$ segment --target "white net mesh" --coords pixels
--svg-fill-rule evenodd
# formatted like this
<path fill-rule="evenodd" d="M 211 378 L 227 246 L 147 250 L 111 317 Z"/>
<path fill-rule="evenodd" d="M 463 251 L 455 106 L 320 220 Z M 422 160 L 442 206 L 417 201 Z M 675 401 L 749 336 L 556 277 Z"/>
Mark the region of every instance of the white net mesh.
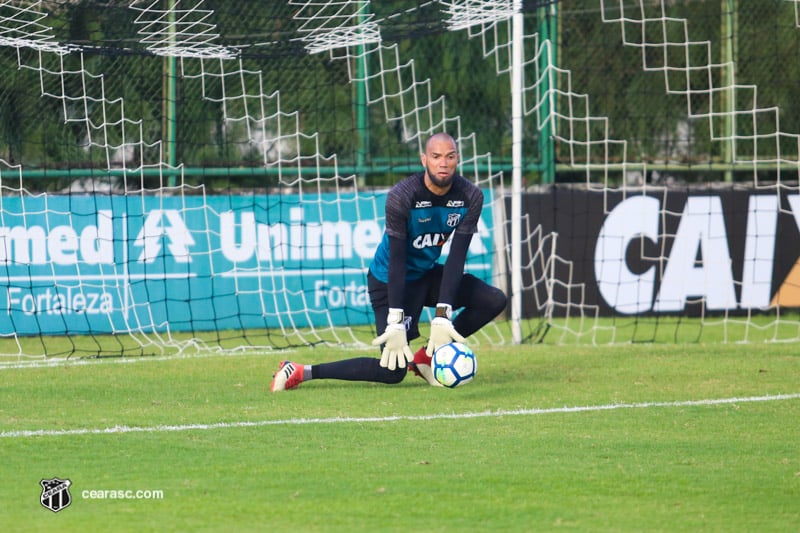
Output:
<path fill-rule="evenodd" d="M 647 178 L 659 164 L 640 157 L 642 141 L 615 135 L 615 118 L 602 113 L 570 64 L 558 65 L 560 43 L 543 22 L 529 15 L 555 13 L 556 3 L 545 3 L 524 14 L 523 97 L 526 128 L 557 147 L 559 168 L 579 177 L 582 190 L 601 193 L 607 231 L 615 222 L 614 210 L 622 201 L 643 221 L 632 228 L 623 217 L 615 233 L 601 232 L 593 252 L 595 289 L 565 250 L 570 242 L 526 215 L 512 221 L 507 205 L 509 165 L 484 148 L 486 133 L 466 118 L 455 93 L 446 93 L 408 50 L 416 32 L 479 41 L 482 55 L 468 61 L 488 63 L 504 84 L 512 71 L 512 17 L 523 14 L 522 1 L 413 2 L 390 10 L 364 1 L 290 2 L 291 14 L 270 32 L 240 35 L 217 3 L 195 2 L 133 2 L 129 5 L 142 64 L 165 70 L 174 60 L 175 85 L 218 117 L 212 138 L 227 140 L 198 149 L 253 163 L 246 170 L 269 184 L 211 193 L 207 183 L 193 184 L 167 127 L 156 132 L 150 125 L 152 111 L 131 96 L 118 75 L 112 78 L 90 43 L 58 42 L 59 29 L 49 24 L 55 12 L 41 2 L 0 2 L 0 47 L 14 49 L 18 68 L 34 73 L 43 105 L 57 110 L 65 128 L 80 132 L 73 152 L 92 154 L 91 167 L 56 195 L 26 189 L 28 165 L 3 161 L 0 230 L 5 241 L 7 318 L 0 334 L 12 342 L 1 349 L 10 362 L 54 356 L 181 352 L 212 349 L 270 348 L 322 343 L 366 345 L 372 320 L 362 284 L 371 254 L 357 245 L 381 230 L 384 186 L 365 183 L 363 168 L 332 147 L 331 138 L 358 137 L 355 160 L 369 151 L 369 139 L 362 127 L 311 126 L 301 92 L 285 88 L 289 71 L 276 73 L 256 65 L 255 56 L 266 53 L 272 61 L 296 44 L 307 55 L 326 56 L 324 68 L 345 71 L 350 114 L 364 113 L 409 153 L 419 153 L 428 135 L 445 130 L 458 139 L 462 173 L 486 190 L 485 223 L 471 250 L 470 268 L 508 291 L 512 246 L 523 249 L 523 292 L 531 312 L 525 338 L 561 342 L 630 342 L 655 314 L 680 315 L 693 305 L 702 310 L 691 331 L 722 327 L 722 341 L 797 340 L 799 333 L 794 317 L 784 317 L 782 308 L 799 306 L 800 261 L 773 287 L 774 251 L 779 217 L 791 217 L 800 228 L 800 201 L 797 193 L 799 134 L 785 130 L 781 106 L 760 101 L 758 84 L 739 82 L 734 55 L 719 61 L 726 39 L 693 39 L 693 19 L 677 16 L 668 1 L 600 2 L 595 22 L 617 27 L 619 44 L 640 51 L 640 72 L 660 74 L 663 98 L 682 99 L 685 113 L 670 149 L 659 154 L 666 164 L 689 156 L 692 136 L 707 136 L 733 169 L 752 173 L 751 187 L 759 192 L 742 211 L 749 216 L 741 266 L 732 262 L 722 204 L 708 194 L 676 203 L 669 184 Z M 482 331 L 473 342 L 509 342 L 508 324 L 501 320 Z M 413 158 L 408 165 L 371 163 L 373 173 L 401 174 L 418 168 Z M 650 270 L 632 272 L 625 257 L 630 251 Z M 522 223 L 522 242 L 508 242 L 512 223 Z M 318 100 L 336 92 L 337 84 L 328 82 L 316 92 Z M 118 43 L 109 56 L 122 59 L 128 48 Z M 202 177 L 210 183 L 215 175 L 210 164 Z M 797 15 L 798 2 L 784 6 Z M 617 318 L 603 317 L 609 305 Z"/>

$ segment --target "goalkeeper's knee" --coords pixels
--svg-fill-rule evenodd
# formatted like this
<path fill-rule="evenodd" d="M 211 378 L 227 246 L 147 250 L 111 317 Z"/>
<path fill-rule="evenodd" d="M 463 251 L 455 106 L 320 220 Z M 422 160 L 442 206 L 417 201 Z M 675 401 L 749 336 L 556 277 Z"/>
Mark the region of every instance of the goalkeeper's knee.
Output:
<path fill-rule="evenodd" d="M 378 377 L 376 381 L 386 384 L 397 384 L 401 382 L 405 377 L 407 373 L 408 368 L 407 366 L 402 368 L 397 368 L 394 370 L 390 370 L 386 368 L 380 367 Z"/>

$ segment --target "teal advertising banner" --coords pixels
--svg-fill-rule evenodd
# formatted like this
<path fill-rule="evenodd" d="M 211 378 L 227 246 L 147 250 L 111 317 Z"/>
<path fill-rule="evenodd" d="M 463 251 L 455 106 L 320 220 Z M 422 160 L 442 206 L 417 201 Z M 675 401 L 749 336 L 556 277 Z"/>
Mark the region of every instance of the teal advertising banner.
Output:
<path fill-rule="evenodd" d="M 319 325 L 354 325 L 373 321 L 366 286 L 366 270 L 382 235 L 384 193 L 366 195 L 344 194 L 233 196 L 26 196 L 2 198 L 0 208 L 0 334 L 66 334 L 229 329 Z M 492 275 L 491 211 L 484 211 L 479 234 L 473 240 L 467 269 L 487 279 Z"/>

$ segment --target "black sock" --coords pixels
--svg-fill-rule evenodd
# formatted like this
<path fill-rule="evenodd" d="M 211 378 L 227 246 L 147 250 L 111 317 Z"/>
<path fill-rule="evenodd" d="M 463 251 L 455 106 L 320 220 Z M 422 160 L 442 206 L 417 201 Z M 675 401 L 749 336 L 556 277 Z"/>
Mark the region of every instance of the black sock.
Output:
<path fill-rule="evenodd" d="M 406 368 L 398 369 L 391 371 L 380 366 L 379 358 L 361 357 L 314 365 L 312 365 L 311 372 L 313 379 L 337 379 L 351 381 L 365 381 L 392 384 L 402 381 L 406 373 Z"/>

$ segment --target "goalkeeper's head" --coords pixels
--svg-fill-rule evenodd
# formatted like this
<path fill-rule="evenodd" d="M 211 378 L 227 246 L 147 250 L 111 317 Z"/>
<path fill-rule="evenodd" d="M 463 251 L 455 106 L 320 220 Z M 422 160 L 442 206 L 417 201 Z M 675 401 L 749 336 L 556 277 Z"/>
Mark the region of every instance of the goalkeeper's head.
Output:
<path fill-rule="evenodd" d="M 455 140 L 446 133 L 437 133 L 430 137 L 426 143 L 424 153 L 420 155 L 422 163 L 425 168 L 425 176 L 426 184 L 431 191 L 439 195 L 445 194 L 450 188 L 455 174 L 459 159 Z"/>

